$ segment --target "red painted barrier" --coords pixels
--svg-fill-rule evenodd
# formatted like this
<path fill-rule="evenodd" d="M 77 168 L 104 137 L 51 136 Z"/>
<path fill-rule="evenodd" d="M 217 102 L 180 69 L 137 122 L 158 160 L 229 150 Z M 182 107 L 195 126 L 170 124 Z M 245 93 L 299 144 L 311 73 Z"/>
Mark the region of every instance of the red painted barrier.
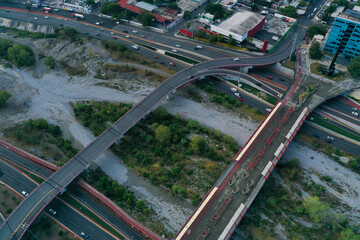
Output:
<path fill-rule="evenodd" d="M 193 33 L 188 31 L 181 28 L 180 29 L 179 31 L 183 34 L 192 38 L 194 37 L 194 34 Z"/>
<path fill-rule="evenodd" d="M 58 170 L 58 167 L 56 165 L 44 160 L 22 150 L 8 143 L 2 139 L 0 139 L 0 145 L 1 145 L 24 157 L 32 161 L 49 169 L 54 171 Z"/>
<path fill-rule="evenodd" d="M 94 198 L 96 200 L 100 201 L 101 204 L 119 216 L 130 226 L 146 238 L 149 239 L 161 240 L 162 238 L 135 220 L 126 213 L 113 202 L 108 198 L 91 186 L 82 180 L 79 180 L 78 182 L 80 186 L 81 186 L 91 194 L 90 196 Z"/>

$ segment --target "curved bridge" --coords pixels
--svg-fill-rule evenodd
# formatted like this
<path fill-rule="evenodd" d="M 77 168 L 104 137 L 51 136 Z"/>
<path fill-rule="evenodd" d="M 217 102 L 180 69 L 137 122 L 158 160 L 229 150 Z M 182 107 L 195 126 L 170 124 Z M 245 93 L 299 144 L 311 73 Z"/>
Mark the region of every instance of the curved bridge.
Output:
<path fill-rule="evenodd" d="M 236 61 L 232 58 L 227 58 L 204 62 L 193 66 L 179 72 L 171 77 L 140 102 L 121 118 L 94 140 L 61 168 L 40 185 L 27 197 L 20 204 L 0 227 L 0 240 L 16 239 L 20 239 L 30 225 L 47 205 L 52 200 L 60 193 L 61 194 L 71 182 L 101 154 L 117 140 L 121 138 L 127 131 L 146 115 L 163 99 L 168 95 L 174 92 L 179 88 L 204 76 L 213 75 L 224 75 L 224 71 L 217 68 L 227 68 L 253 66 L 264 66 L 277 63 L 287 58 L 291 53 L 298 42 L 288 37 L 277 51 L 271 54 L 260 56 L 249 56 L 241 57 Z M 155 240 L 160 238 L 153 233 L 149 231 L 143 234 Z"/>

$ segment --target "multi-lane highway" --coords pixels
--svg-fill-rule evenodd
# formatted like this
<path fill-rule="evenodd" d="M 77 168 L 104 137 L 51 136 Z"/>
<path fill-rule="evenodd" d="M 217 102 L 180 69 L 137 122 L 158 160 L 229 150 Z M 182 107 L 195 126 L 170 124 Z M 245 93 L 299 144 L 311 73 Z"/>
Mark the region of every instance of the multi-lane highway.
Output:
<path fill-rule="evenodd" d="M 18 169 L 23 169 L 39 176 L 45 179 L 54 174 L 49 169 L 23 156 L 16 152 L 11 148 L 0 145 L 0 167 L 5 173 L 0 179 L 1 180 L 20 193 L 24 190 L 29 193 L 38 185 L 28 177 L 16 171 Z M 100 216 L 116 229 L 123 234 L 124 237 L 128 237 L 130 239 L 145 239 L 142 235 L 137 232 L 122 219 L 117 215 L 107 209 L 92 197 L 88 196 L 91 194 L 75 183 L 70 186 L 68 193 L 93 210 L 96 214 Z M 102 236 L 102 239 L 108 238 L 109 234 L 104 231 L 105 230 L 96 226 L 93 227 L 94 223 L 87 225 L 85 229 L 80 220 L 83 218 L 78 212 L 70 209 L 66 202 L 60 198 L 58 200 L 51 203 L 51 207 L 59 213 L 53 217 L 65 226 L 78 234 L 82 231 L 87 231 L 89 236 L 93 239 L 99 239 L 98 237 Z M 72 217 L 79 220 L 79 221 L 69 221 L 73 218 L 64 218 L 64 216 L 70 216 L 73 215 L 80 215 Z M 93 231 L 103 231 L 103 233 L 96 234 L 92 234 Z M 58 208 L 57 202 L 61 203 Z M 68 210 L 72 210 L 69 213 Z M 67 212 L 64 215 L 63 212 Z M 114 238 L 110 236 L 112 240 Z"/>

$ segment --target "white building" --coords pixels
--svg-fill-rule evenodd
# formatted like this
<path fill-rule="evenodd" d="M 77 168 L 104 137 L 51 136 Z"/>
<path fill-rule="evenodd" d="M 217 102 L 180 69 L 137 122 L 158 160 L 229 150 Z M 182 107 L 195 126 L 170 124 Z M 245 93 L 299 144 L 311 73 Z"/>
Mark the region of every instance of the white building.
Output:
<path fill-rule="evenodd" d="M 231 35 L 233 39 L 239 42 L 243 41 L 248 37 L 253 37 L 261 28 L 265 23 L 265 17 L 259 14 L 252 12 L 244 10 L 240 10 L 229 18 L 218 25 L 211 25 L 211 31 L 218 33 L 222 35 L 227 38 Z"/>

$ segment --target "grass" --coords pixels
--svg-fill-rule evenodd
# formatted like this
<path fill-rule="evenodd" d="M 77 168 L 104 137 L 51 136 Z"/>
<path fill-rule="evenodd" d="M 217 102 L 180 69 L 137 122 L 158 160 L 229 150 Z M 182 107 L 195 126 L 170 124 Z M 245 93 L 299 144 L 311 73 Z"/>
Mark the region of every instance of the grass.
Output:
<path fill-rule="evenodd" d="M 71 233 L 67 231 L 68 230 L 64 228 L 48 216 L 46 214 L 42 213 L 35 221 L 30 227 L 30 231 L 26 231 L 26 232 L 23 238 L 25 240 L 36 240 L 40 239 L 53 240 L 67 240 L 74 239 Z M 35 234 L 36 238 L 34 236 Z"/>
<path fill-rule="evenodd" d="M 167 78 L 167 76 L 161 75 L 157 73 L 147 70 L 139 68 L 133 66 L 125 65 L 121 65 L 110 63 L 105 63 L 104 65 L 103 63 L 102 69 L 103 69 L 114 72 L 122 73 L 124 72 L 134 74 L 138 74 L 147 78 L 155 80 L 161 82 L 165 81 Z"/>
<path fill-rule="evenodd" d="M 32 32 L 24 30 L 20 30 L 13 28 L 0 27 L 1 28 L 10 29 L 10 32 L 15 35 L 13 36 L 16 38 L 26 38 L 39 39 L 56 38 L 57 36 L 57 34 L 48 34 L 36 32 Z"/>
<path fill-rule="evenodd" d="M 307 86 L 306 87 L 306 92 L 305 92 L 301 94 L 300 93 L 299 100 L 300 104 L 301 104 L 306 100 L 308 96 L 312 94 L 312 93 L 316 91 L 317 87 L 320 84 L 311 84 Z"/>
<path fill-rule="evenodd" d="M 329 79 L 337 82 L 338 81 L 344 80 L 346 74 L 343 72 L 341 72 L 335 75 L 331 76 L 329 76 L 322 74 L 321 69 L 323 67 L 329 67 L 319 63 L 312 63 L 310 66 L 310 68 L 311 72 L 318 75 Z"/>
<path fill-rule="evenodd" d="M 93 212 L 80 203 L 67 193 L 65 193 L 60 196 L 60 199 L 64 200 L 64 201 L 78 210 L 88 217 L 93 220 L 102 227 L 121 239 L 125 239 L 124 237 L 112 228 L 109 224 L 105 222 L 100 218 Z"/>
<path fill-rule="evenodd" d="M 200 62 L 180 55 L 165 51 L 165 55 L 167 55 L 180 60 L 191 64 L 196 64 Z"/>
<path fill-rule="evenodd" d="M 296 62 L 294 61 L 287 61 L 281 65 L 283 65 L 283 66 L 293 70 L 297 69 L 296 68 Z"/>
<path fill-rule="evenodd" d="M 312 122 L 328 129 L 339 134 L 347 137 L 357 141 L 360 142 L 360 137 L 349 132 L 339 127 L 332 124 L 325 120 L 315 116 L 312 116 L 313 118 Z"/>
<path fill-rule="evenodd" d="M 156 51 L 156 48 L 149 46 L 148 45 L 136 42 L 135 41 L 136 44 L 142 46 L 151 50 Z"/>
<path fill-rule="evenodd" d="M 279 99 L 267 93 L 263 92 L 260 90 L 248 84 L 241 82 L 241 86 L 240 88 L 247 92 L 248 92 L 272 104 L 274 104 L 273 105 L 277 103 L 278 100 Z M 236 85 L 237 87 L 238 82 L 233 80 L 229 80 L 231 83 Z"/>
<path fill-rule="evenodd" d="M 15 209 L 17 206 L 22 200 L 22 198 L 17 194 L 11 190 L 11 189 L 6 186 L 2 184 L 0 184 L 0 202 L 1 202 L 0 206 L 0 210 L 4 217 L 6 218 L 9 216 L 13 209 Z"/>
<path fill-rule="evenodd" d="M 232 48 L 243 51 L 248 51 L 250 50 L 246 48 L 233 45 L 230 45 L 224 42 L 210 42 L 209 39 L 202 38 L 196 37 L 194 38 L 197 40 L 198 40 L 213 44 L 220 45 L 220 46 Z"/>

